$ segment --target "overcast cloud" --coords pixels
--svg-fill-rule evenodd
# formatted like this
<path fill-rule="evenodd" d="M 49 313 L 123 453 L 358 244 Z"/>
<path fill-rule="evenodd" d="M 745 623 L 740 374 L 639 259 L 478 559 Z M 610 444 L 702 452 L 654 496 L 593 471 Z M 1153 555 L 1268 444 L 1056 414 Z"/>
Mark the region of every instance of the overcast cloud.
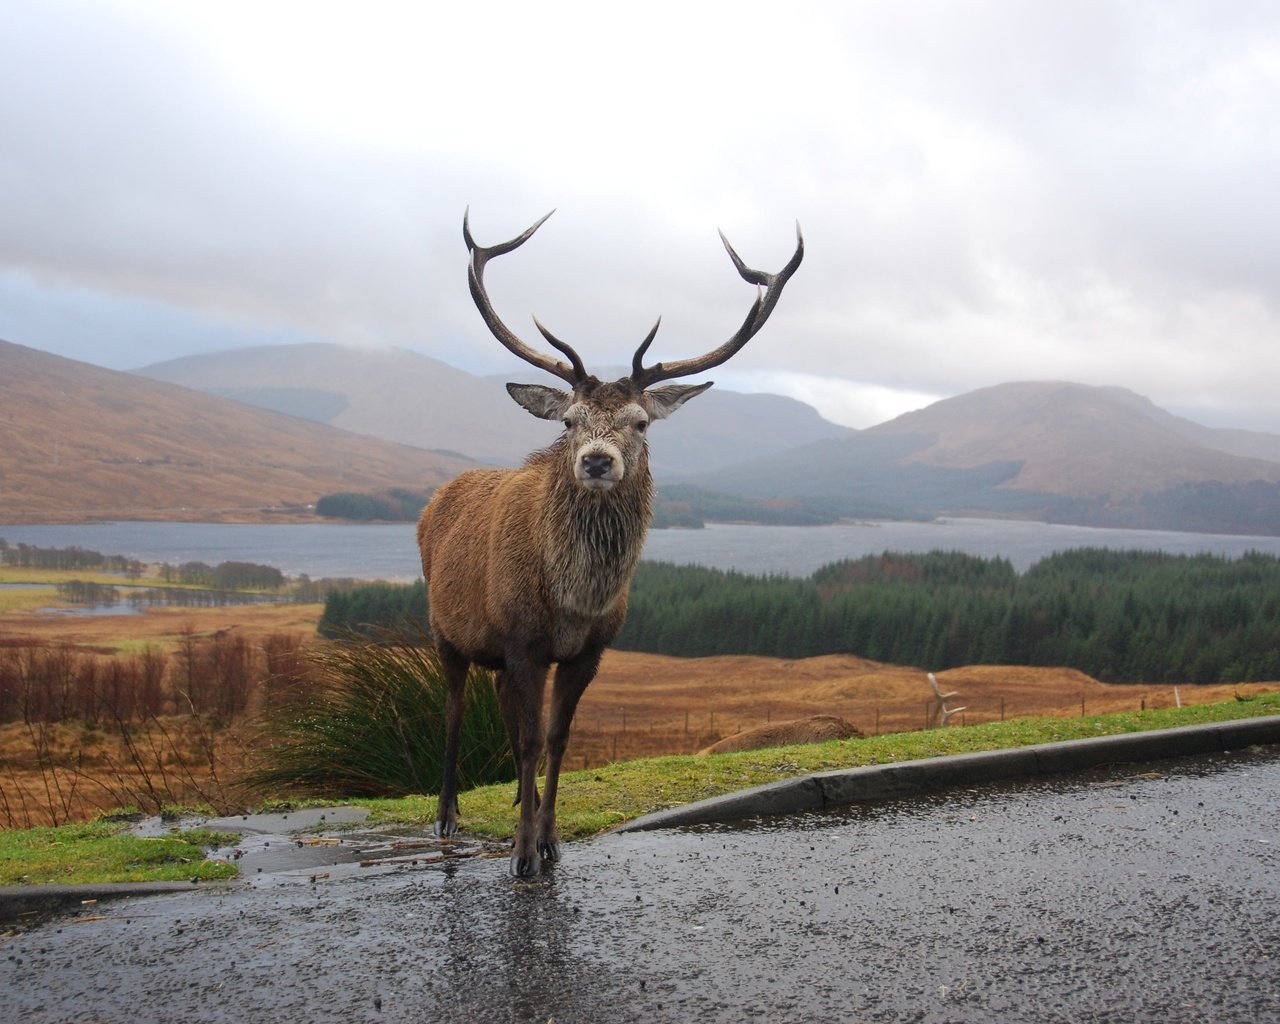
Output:
<path fill-rule="evenodd" d="M 659 313 L 664 322 L 651 356 L 676 359 L 712 348 L 736 329 L 754 293 L 734 272 L 714 232 L 721 227 L 749 265 L 775 271 L 790 257 L 797 219 L 805 232 L 807 257 L 765 331 L 713 378 L 732 388 L 779 390 L 813 402 L 830 418 L 863 427 L 941 397 L 1004 381 L 1053 378 L 1129 387 L 1203 423 L 1280 431 L 1280 202 L 1280 9 L 1273 2 L 1008 2 L 777 3 L 519 4 L 413 4 L 56 2 L 12 0 L 0 12 L 0 337 L 118 369 L 235 345 L 314 339 L 413 348 L 467 369 L 533 379 L 485 333 L 466 290 L 462 209 L 482 244 L 510 238 L 554 206 L 559 211 L 523 249 L 491 265 L 488 288 L 507 323 L 533 337 L 531 312 L 580 350 L 589 365 L 624 364 Z"/>

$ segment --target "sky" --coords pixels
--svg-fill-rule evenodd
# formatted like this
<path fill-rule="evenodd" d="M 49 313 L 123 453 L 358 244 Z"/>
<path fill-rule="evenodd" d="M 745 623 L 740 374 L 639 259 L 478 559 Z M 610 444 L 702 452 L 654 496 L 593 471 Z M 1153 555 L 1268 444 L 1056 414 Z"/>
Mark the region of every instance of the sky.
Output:
<path fill-rule="evenodd" d="M 715 233 L 721 228 L 749 266 L 775 272 L 789 259 L 800 224 L 807 254 L 766 327 L 730 362 L 705 376 L 725 387 L 792 394 L 844 425 L 866 427 L 941 398 L 1008 381 L 1055 379 L 1127 387 L 1203 424 L 1280 431 L 1280 7 L 1273 2 L 986 0 L 759 3 L 530 3 L 440 4 L 5 0 L 0 18 L 0 338 L 119 370 L 242 345 L 325 340 L 364 348 L 403 346 L 474 372 L 551 382 L 501 349 L 482 324 L 466 287 L 463 209 L 480 245 L 510 239 L 551 209 L 557 212 L 524 247 L 489 264 L 485 283 L 502 318 L 525 339 L 540 345 L 531 314 L 575 347 L 589 367 L 625 365 L 657 316 L 663 316 L 651 359 L 683 359 L 713 349 L 736 331 L 756 291 L 737 276 Z"/>

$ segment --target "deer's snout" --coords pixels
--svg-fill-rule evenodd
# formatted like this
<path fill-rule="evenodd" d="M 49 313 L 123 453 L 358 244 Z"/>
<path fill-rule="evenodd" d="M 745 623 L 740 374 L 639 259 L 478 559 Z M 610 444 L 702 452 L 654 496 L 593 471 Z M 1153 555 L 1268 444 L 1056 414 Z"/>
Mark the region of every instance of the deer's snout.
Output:
<path fill-rule="evenodd" d="M 614 461 L 611 455 L 604 454 L 589 454 L 583 456 L 582 460 L 584 473 L 590 479 L 600 479 L 606 476 L 611 471 Z"/>
<path fill-rule="evenodd" d="M 599 447 L 593 446 L 580 451 L 575 468 L 575 475 L 581 484 L 589 489 L 607 490 L 623 478 L 623 462 L 618 454 L 609 451 L 607 446 L 603 450 Z"/>

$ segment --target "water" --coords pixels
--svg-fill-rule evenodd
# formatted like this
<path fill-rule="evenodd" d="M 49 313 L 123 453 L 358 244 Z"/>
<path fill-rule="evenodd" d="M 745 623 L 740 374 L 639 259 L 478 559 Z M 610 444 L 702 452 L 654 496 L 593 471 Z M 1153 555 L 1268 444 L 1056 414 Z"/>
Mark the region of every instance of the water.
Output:
<path fill-rule="evenodd" d="M 1108 529 L 1002 520 L 958 519 L 933 522 L 884 522 L 816 527 L 782 527 L 747 525 L 711 525 L 702 530 L 662 530 L 650 532 L 644 558 L 754 573 L 805 575 L 832 561 L 891 551 L 957 550 L 981 557 L 1005 557 L 1021 572 L 1053 552 L 1088 546 L 1162 551 L 1177 554 L 1209 553 L 1236 558 L 1251 550 L 1280 555 L 1280 538 Z M 272 524 L 268 525 L 122 522 L 78 525 L 0 525 L 0 537 L 12 545 L 23 543 L 44 547 L 81 547 L 153 563 L 244 561 L 274 566 L 289 576 L 332 577 L 410 581 L 421 576 L 413 524 Z"/>

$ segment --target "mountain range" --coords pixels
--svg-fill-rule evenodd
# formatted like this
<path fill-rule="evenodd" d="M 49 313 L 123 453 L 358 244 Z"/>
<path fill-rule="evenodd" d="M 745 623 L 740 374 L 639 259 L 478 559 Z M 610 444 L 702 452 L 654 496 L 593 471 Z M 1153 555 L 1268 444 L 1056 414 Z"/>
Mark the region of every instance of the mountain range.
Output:
<path fill-rule="evenodd" d="M 348 430 L 419 447 L 463 452 L 471 458 L 503 465 L 518 465 L 531 450 L 550 444 L 559 431 L 559 424 L 536 420 L 511 400 L 502 383 L 509 378 L 477 377 L 424 355 L 402 349 L 358 350 L 331 344 L 312 343 L 284 346 L 262 346 L 181 358 L 140 368 L 138 374 Z M 812 441 L 849 435 L 852 431 L 822 419 L 814 409 L 798 401 L 775 395 L 747 395 L 713 389 L 655 428 L 650 462 L 659 477 L 730 465 L 761 454 L 771 454 Z M 527 366 L 519 381 L 537 381 L 545 375 Z"/>
<path fill-rule="evenodd" d="M 1209 428 L 1171 414 L 1130 390 L 1053 381 L 1005 383 L 946 399 L 846 438 L 819 442 L 703 475 L 697 484 L 711 491 L 755 498 L 859 498 L 913 513 L 1006 516 L 1100 526 L 1266 534 L 1280 533 L 1280 435 Z"/>
<path fill-rule="evenodd" d="M 338 491 L 424 490 L 476 463 L 513 464 L 554 437 L 559 426 L 533 419 L 511 402 L 498 378 L 478 377 L 407 350 L 359 351 L 321 344 L 253 348 L 179 359 L 121 374 L 0 341 L 0 520 L 53 521 L 93 516 L 205 518 L 260 517 L 284 507 L 299 515 L 322 494 Z M 852 515 L 967 515 L 1212 532 L 1280 534 L 1280 435 L 1210 428 L 1167 412 L 1131 390 L 1052 381 L 1005 383 L 949 398 L 860 432 L 837 426 L 793 399 L 712 389 L 653 430 L 652 459 L 660 490 L 712 518 L 777 520 L 779 510 L 800 509 L 799 523 Z"/>

